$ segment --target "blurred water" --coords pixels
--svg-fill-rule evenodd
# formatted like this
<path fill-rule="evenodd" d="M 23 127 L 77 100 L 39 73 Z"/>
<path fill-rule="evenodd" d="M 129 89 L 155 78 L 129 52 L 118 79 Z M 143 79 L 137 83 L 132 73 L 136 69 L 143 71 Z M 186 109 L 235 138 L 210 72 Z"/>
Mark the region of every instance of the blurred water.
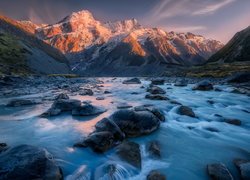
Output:
<path fill-rule="evenodd" d="M 158 169 L 168 177 L 166 178 L 177 180 L 181 179 L 192 180 L 208 179 L 206 172 L 206 167 L 207 163 L 221 162 L 225 163 L 234 175 L 238 174 L 232 162 L 233 158 L 249 158 L 250 146 L 250 114 L 242 110 L 250 110 L 250 98 L 244 95 L 229 93 L 230 87 L 226 86 L 217 86 L 225 91 L 221 92 L 211 91 L 207 92 L 191 91 L 192 84 L 186 87 L 176 87 L 171 84 L 160 86 L 167 91 L 167 96 L 172 99 L 192 108 L 199 118 L 194 118 L 178 115 L 176 112 L 178 105 L 174 105 L 166 101 L 152 101 L 144 98 L 146 89 L 139 87 L 143 86 L 147 87 L 150 82 L 144 80 L 142 85 L 125 85 L 121 83 L 123 79 L 119 78 L 113 81 L 109 78 L 102 78 L 104 83 L 101 91 L 95 89 L 95 96 L 72 96 L 71 98 L 78 99 L 85 101 L 90 101 L 95 105 L 103 105 L 109 110 L 99 116 L 87 117 L 73 117 L 68 114 L 63 114 L 59 116 L 47 119 L 38 117 L 38 115 L 45 111 L 50 107 L 51 103 L 45 103 L 33 106 L 28 106 L 12 108 L 0 106 L 0 142 L 5 142 L 12 146 L 23 144 L 29 144 L 47 148 L 54 156 L 60 166 L 62 167 L 64 175 L 68 180 L 79 179 L 111 179 L 110 171 L 106 169 L 115 167 L 116 171 L 112 174 L 113 179 L 145 179 L 147 175 L 151 170 Z M 146 104 L 152 104 L 164 111 L 167 121 L 163 123 L 158 131 L 150 135 L 138 138 L 130 139 L 140 144 L 142 157 L 142 169 L 139 171 L 119 160 L 114 154 L 114 149 L 102 154 L 93 153 L 90 149 L 74 149 L 72 145 L 91 132 L 96 122 L 109 115 L 117 109 L 117 105 L 124 102 L 134 106 Z M 162 156 L 160 160 L 153 159 L 149 157 L 145 149 L 146 144 L 152 140 L 158 140 L 161 146 Z M 223 122 L 214 114 L 219 114 L 226 118 L 234 118 L 242 120 L 242 126 L 235 126 Z M 2 98 L 0 104 L 4 104 L 12 98 Z M 220 132 L 211 132 L 205 128 L 214 128 Z M 109 90 L 113 94 L 103 94 L 102 90 Z M 105 100 L 97 101 L 98 96 L 105 97 Z M 206 100 L 213 100 L 215 104 L 209 104 Z M 43 96 L 43 94 L 37 94 L 37 98 Z M 130 94 L 136 92 L 139 94 Z"/>

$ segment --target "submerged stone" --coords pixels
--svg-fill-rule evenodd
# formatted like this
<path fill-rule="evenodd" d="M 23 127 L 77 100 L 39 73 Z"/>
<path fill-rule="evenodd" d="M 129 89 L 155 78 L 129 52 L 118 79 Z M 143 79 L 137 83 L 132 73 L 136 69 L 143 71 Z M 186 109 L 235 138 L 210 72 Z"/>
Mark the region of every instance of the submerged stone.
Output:
<path fill-rule="evenodd" d="M 218 164 L 211 164 L 207 165 L 207 169 L 208 175 L 209 175 L 211 179 L 216 180 L 233 180 L 233 178 L 230 172 L 225 165 L 221 163 L 216 163 Z"/>
<path fill-rule="evenodd" d="M 165 174 L 164 176 L 161 172 L 160 172 L 156 170 L 154 170 L 150 171 L 150 172 L 147 176 L 147 180 L 166 180 Z"/>
<path fill-rule="evenodd" d="M 177 112 L 178 114 L 183 115 L 189 116 L 192 117 L 196 117 L 196 116 L 192 109 L 186 106 L 180 106 Z"/>

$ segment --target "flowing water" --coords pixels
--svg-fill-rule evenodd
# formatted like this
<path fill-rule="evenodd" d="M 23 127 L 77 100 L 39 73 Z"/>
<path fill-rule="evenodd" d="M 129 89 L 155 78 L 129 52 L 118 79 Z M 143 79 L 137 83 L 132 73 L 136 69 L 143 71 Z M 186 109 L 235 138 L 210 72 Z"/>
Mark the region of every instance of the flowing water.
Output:
<path fill-rule="evenodd" d="M 73 117 L 69 114 L 63 114 L 49 119 L 37 117 L 49 108 L 52 102 L 30 106 L 14 107 L 5 107 L 4 104 L 14 97 L 1 99 L 0 120 L 0 142 L 5 142 L 11 146 L 23 144 L 28 144 L 46 148 L 54 157 L 57 162 L 62 168 L 64 176 L 67 180 L 96 179 L 110 179 L 110 171 L 115 179 L 145 179 L 147 175 L 151 170 L 158 169 L 170 179 L 177 180 L 193 180 L 208 179 L 206 172 L 206 165 L 210 163 L 223 162 L 230 170 L 235 177 L 237 175 L 237 171 L 233 164 L 233 159 L 238 158 L 248 159 L 250 152 L 250 97 L 243 95 L 230 93 L 231 87 L 224 85 L 216 86 L 224 91 L 220 92 L 214 91 L 201 92 L 203 91 L 191 91 L 192 85 L 185 87 L 176 87 L 171 84 L 167 84 L 160 86 L 167 91 L 167 95 L 170 99 L 175 100 L 193 109 L 198 118 L 193 118 L 186 116 L 181 116 L 176 113 L 178 106 L 170 103 L 169 101 L 154 101 L 145 99 L 146 90 L 140 86 L 148 87 L 150 81 L 144 81 L 139 85 L 126 85 L 122 84 L 123 79 L 119 78 L 113 80 L 110 78 L 101 78 L 104 81 L 102 90 L 95 89 L 95 96 L 88 96 L 72 95 L 71 98 L 90 101 L 95 105 L 101 105 L 106 107 L 108 111 L 98 116 L 86 117 Z M 163 110 L 167 120 L 161 124 L 160 129 L 149 135 L 137 138 L 129 139 L 140 144 L 142 159 L 142 168 L 140 171 L 121 161 L 114 154 L 114 149 L 102 154 L 97 154 L 88 149 L 73 148 L 72 145 L 93 131 L 93 127 L 95 123 L 117 110 L 117 105 L 121 103 L 127 103 L 133 106 L 151 104 Z M 161 159 L 153 159 L 147 154 L 146 147 L 147 143 L 153 140 L 158 140 L 160 144 L 162 155 Z M 241 127 L 225 123 L 216 115 L 220 115 L 226 118 L 231 118 L 240 119 L 242 123 Z M 30 97 L 39 98 L 52 95 L 51 91 L 22 97 Z M 103 94 L 103 90 L 108 90 L 112 92 L 111 94 Z M 105 100 L 95 100 L 99 96 L 105 97 Z M 214 101 L 214 104 L 207 103 L 208 99 Z M 208 128 L 215 130 L 210 132 Z M 115 169 L 112 173 L 112 168 Z"/>

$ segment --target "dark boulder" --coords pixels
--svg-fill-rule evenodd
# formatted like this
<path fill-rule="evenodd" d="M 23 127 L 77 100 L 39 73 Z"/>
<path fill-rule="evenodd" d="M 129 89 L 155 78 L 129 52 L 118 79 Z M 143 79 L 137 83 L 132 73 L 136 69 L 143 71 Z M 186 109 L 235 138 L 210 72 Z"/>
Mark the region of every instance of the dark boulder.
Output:
<path fill-rule="evenodd" d="M 240 172 L 241 178 L 243 180 L 249 180 L 250 178 L 250 160 L 236 159 L 235 158 L 234 163 L 235 165 Z"/>
<path fill-rule="evenodd" d="M 188 82 L 184 79 L 180 79 L 182 80 L 178 80 L 174 85 L 175 86 L 182 87 L 187 86 Z"/>
<path fill-rule="evenodd" d="M 138 144 L 134 142 L 130 142 L 126 141 L 124 142 L 118 146 L 117 145 L 116 152 L 117 154 L 120 158 L 121 159 L 126 162 L 139 169 L 141 169 L 141 159 L 140 148 L 139 144 Z"/>
<path fill-rule="evenodd" d="M 151 80 L 151 84 L 154 85 L 164 85 L 165 81 L 165 80 L 160 78 L 156 78 L 156 79 Z"/>
<path fill-rule="evenodd" d="M 141 84 L 141 82 L 139 78 L 134 78 L 127 80 L 123 81 L 123 84 Z"/>
<path fill-rule="evenodd" d="M 95 93 L 90 89 L 84 89 L 80 91 L 79 94 L 80 95 L 85 96 L 86 95 L 91 96 Z"/>
<path fill-rule="evenodd" d="M 154 100 L 168 100 L 170 99 L 166 97 L 166 96 L 158 94 L 146 94 L 145 98 L 147 99 Z"/>
<path fill-rule="evenodd" d="M 147 177 L 147 180 L 166 180 L 166 179 L 165 175 L 164 175 L 158 171 L 157 170 L 154 170 L 150 171 L 150 172 Z"/>
<path fill-rule="evenodd" d="M 57 95 L 55 99 L 56 100 L 65 99 L 69 99 L 69 97 L 66 93 L 62 93 L 58 95 Z"/>
<path fill-rule="evenodd" d="M 103 131 L 101 132 L 95 132 L 91 134 L 87 137 L 81 142 L 78 143 L 73 146 L 78 147 L 90 147 L 93 151 L 98 153 L 102 153 L 108 150 L 112 147 L 113 147 L 114 143 L 114 137 L 112 133 L 107 131 Z"/>
<path fill-rule="evenodd" d="M 133 107 L 133 106 L 127 103 L 119 103 L 117 106 L 118 109 L 127 109 Z"/>
<path fill-rule="evenodd" d="M 77 108 L 72 109 L 72 115 L 75 116 L 87 116 L 98 115 L 103 113 L 106 112 L 106 109 L 102 107 L 100 107 L 94 106 L 90 104 L 85 104 L 79 107 L 75 107 Z"/>
<path fill-rule="evenodd" d="M 56 164 L 52 157 L 45 149 L 27 145 L 20 145 L 9 150 L 4 153 L 1 153 L 0 158 L 0 179 L 3 180 L 17 179 L 20 180 L 36 179 L 51 180 L 59 180 L 64 179 L 60 168 Z"/>
<path fill-rule="evenodd" d="M 111 94 L 111 92 L 107 90 L 106 91 L 105 89 L 104 94 Z"/>
<path fill-rule="evenodd" d="M 196 84 L 192 89 L 195 90 L 206 91 L 213 90 L 213 86 L 209 81 L 205 80 L 203 81 L 202 81 Z"/>
<path fill-rule="evenodd" d="M 113 121 L 108 118 L 104 118 L 101 120 L 95 125 L 96 131 L 97 132 L 107 131 L 112 133 L 114 137 L 115 140 L 117 141 L 121 141 L 125 139 L 125 135 L 117 125 L 117 124 L 113 122 Z"/>
<path fill-rule="evenodd" d="M 189 116 L 192 117 L 196 117 L 196 116 L 192 109 L 186 106 L 180 106 L 177 112 L 178 114 L 183 115 Z"/>
<path fill-rule="evenodd" d="M 134 110 L 137 111 L 149 111 L 155 115 L 155 116 L 159 118 L 160 121 L 164 122 L 165 120 L 165 116 L 163 111 L 159 109 L 152 106 L 146 107 L 148 106 L 143 105 L 145 106 L 138 106 L 134 107 Z"/>
<path fill-rule="evenodd" d="M 0 153 L 5 151 L 9 148 L 8 147 L 6 143 L 0 143 Z"/>
<path fill-rule="evenodd" d="M 143 111 L 125 110 L 120 110 L 111 115 L 110 119 L 114 121 L 121 130 L 121 131 L 125 133 L 126 137 L 135 137 L 144 135 L 149 134 L 158 129 L 160 125 L 160 119 L 152 113 L 148 111 Z"/>
<path fill-rule="evenodd" d="M 152 141 L 148 143 L 147 148 L 150 155 L 151 156 L 155 158 L 160 158 L 161 156 L 161 154 L 160 145 L 158 141 Z"/>
<path fill-rule="evenodd" d="M 242 124 L 241 120 L 235 119 L 226 119 L 225 121 L 226 123 L 231 124 L 236 126 L 240 126 Z"/>
<path fill-rule="evenodd" d="M 250 81 L 250 73 L 248 72 L 242 72 L 244 73 L 239 73 L 234 75 L 227 80 L 227 82 L 232 83 L 245 83 Z"/>
<path fill-rule="evenodd" d="M 99 96 L 101 97 L 96 97 L 96 100 L 105 100 L 105 97 Z"/>
<path fill-rule="evenodd" d="M 161 88 L 157 86 L 151 86 L 147 89 L 147 93 L 148 92 L 152 94 L 166 94 L 166 91 Z"/>
<path fill-rule="evenodd" d="M 233 178 L 230 172 L 225 165 L 221 163 L 216 163 L 218 164 L 211 164 L 207 165 L 207 170 L 208 174 L 212 180 L 233 180 Z"/>

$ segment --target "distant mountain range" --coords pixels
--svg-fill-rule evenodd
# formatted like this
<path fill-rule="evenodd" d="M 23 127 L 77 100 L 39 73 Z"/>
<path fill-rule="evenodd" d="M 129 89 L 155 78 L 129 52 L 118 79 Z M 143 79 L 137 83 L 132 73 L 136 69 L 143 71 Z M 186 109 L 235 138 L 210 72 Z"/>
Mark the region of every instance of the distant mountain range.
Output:
<path fill-rule="evenodd" d="M 34 34 L 37 27 L 32 23 L 19 22 L 11 19 L 4 16 L 0 16 L 0 74 L 20 74 L 24 75 L 29 74 L 42 74 L 65 73 L 69 73 L 71 72 L 68 61 L 62 53 L 36 37 Z"/>
<path fill-rule="evenodd" d="M 101 22 L 95 19 L 89 11 L 81 11 L 72 14 L 66 17 L 58 23 L 37 28 L 35 33 L 37 37 L 62 51 L 70 61 L 72 68 L 74 72 L 86 75 L 145 75 L 156 74 L 162 71 L 169 66 L 190 66 L 204 63 L 209 57 L 223 47 L 222 43 L 218 41 L 205 38 L 199 35 L 195 35 L 191 33 L 183 33 L 167 32 L 158 28 L 146 28 L 140 25 L 135 19 L 113 22 Z"/>

